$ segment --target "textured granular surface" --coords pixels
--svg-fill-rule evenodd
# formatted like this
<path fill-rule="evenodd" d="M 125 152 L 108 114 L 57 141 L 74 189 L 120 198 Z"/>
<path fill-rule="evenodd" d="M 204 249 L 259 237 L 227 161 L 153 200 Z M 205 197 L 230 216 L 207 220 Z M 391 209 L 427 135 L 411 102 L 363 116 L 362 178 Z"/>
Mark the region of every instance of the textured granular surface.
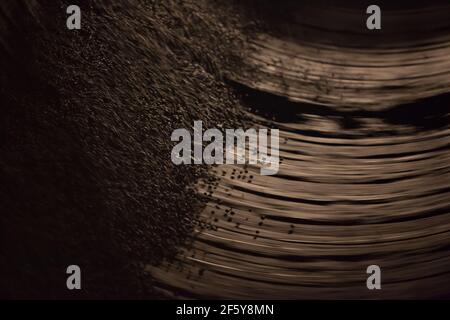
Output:
<path fill-rule="evenodd" d="M 0 183 L 0 292 L 1 297 L 101 298 L 348 299 L 446 298 L 450 287 L 449 156 L 450 136 L 449 51 L 450 45 L 449 0 L 415 1 L 411 7 L 381 0 L 383 28 L 375 31 L 365 28 L 365 9 L 359 1 L 282 1 L 145 0 L 78 2 L 82 9 L 82 30 L 70 31 L 65 28 L 67 3 L 62 1 L 4 0 L 0 1 Z M 203 120 L 203 128 L 273 127 L 280 130 L 280 158 L 278 175 L 260 176 L 258 166 L 237 165 L 199 166 L 174 166 L 170 160 L 172 131 L 177 128 L 191 128 L 195 120 Z M 66 267 L 73 263 L 82 267 L 82 293 L 66 290 Z M 382 291 L 368 290 L 366 267 L 374 264 L 382 268 Z"/>
<path fill-rule="evenodd" d="M 170 159 L 172 131 L 177 128 L 192 128 L 194 120 L 202 120 L 205 127 L 240 125 L 243 118 L 237 101 L 223 81 L 223 72 L 239 63 L 240 57 L 234 53 L 242 44 L 241 26 L 226 17 L 236 17 L 231 8 L 214 5 L 206 1 L 165 1 L 161 3 L 132 0 L 115 4 L 105 1 L 82 3 L 82 30 L 67 31 L 65 9 L 69 4 L 62 1 L 9 1 L 0 4 L 1 13 L 5 18 L 0 25 L 2 54 L 0 140 L 2 230 L 1 263 L 4 284 L 0 285 L 1 295 L 7 297 L 78 297 L 65 288 L 66 269 L 69 264 L 79 264 L 83 272 L 83 297 L 138 297 L 151 295 L 151 282 L 139 280 L 141 261 L 157 263 L 174 255 L 177 247 L 186 241 L 196 214 L 205 203 L 192 189 L 192 184 L 207 171 L 201 166 L 175 166 Z"/>

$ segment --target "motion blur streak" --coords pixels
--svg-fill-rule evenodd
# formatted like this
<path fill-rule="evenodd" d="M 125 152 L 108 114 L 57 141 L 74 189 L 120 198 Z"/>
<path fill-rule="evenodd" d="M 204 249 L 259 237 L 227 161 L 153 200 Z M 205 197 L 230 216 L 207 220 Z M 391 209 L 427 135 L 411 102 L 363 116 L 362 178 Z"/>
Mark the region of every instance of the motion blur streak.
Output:
<path fill-rule="evenodd" d="M 407 25 L 384 34 L 383 41 L 370 46 L 366 37 L 345 34 L 345 22 L 356 23 L 357 11 L 328 9 L 342 22 L 338 31 L 327 24 L 320 29 L 311 22 L 328 21 L 318 19 L 317 8 L 303 8 L 302 16 L 311 18 L 302 27 L 291 20 L 279 28 L 290 33 L 260 34 L 249 40 L 246 63 L 255 69 L 255 74 L 238 73 L 229 77 L 250 108 L 255 125 L 280 128 L 280 170 L 277 176 L 260 176 L 257 168 L 250 166 L 218 166 L 211 170 L 217 179 L 199 182 L 198 190 L 210 200 L 199 220 L 193 242 L 185 247 L 174 262 L 146 268 L 155 279 L 158 290 L 167 297 L 292 299 L 307 298 L 416 298 L 447 297 L 450 291 L 450 128 L 449 124 L 450 96 L 450 53 L 448 8 L 384 11 L 383 20 L 386 24 L 409 21 Z M 380 265 L 382 273 L 382 290 L 372 292 L 366 288 L 366 267 L 373 264 Z M 401 36 L 410 28 L 421 28 L 426 31 L 414 38 Z M 325 40 L 320 43 L 313 42 L 321 37 Z M 412 27 L 415 18 L 420 24 Z M 431 30 L 433 25 L 441 31 Z"/>

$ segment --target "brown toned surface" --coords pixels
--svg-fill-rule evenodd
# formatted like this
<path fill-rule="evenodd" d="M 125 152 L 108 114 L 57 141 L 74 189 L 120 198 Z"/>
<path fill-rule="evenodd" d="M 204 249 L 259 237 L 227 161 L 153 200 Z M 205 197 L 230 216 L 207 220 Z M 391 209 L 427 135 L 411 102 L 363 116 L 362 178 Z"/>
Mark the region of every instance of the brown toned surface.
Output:
<path fill-rule="evenodd" d="M 198 183 L 199 192 L 205 192 L 211 201 L 202 213 L 192 244 L 174 261 L 159 267 L 147 267 L 161 294 L 170 297 L 269 299 L 407 299 L 448 297 L 450 290 L 450 137 L 449 114 L 450 107 L 449 10 L 438 6 L 424 9 L 384 11 L 384 43 L 377 36 L 372 44 L 368 34 L 346 34 L 346 30 L 361 30 L 356 27 L 361 14 L 353 7 L 338 11 L 313 5 L 294 7 L 292 20 L 270 21 L 270 27 L 279 22 L 278 30 L 258 33 L 249 42 L 244 61 L 254 69 L 252 73 L 235 73 L 231 77 L 252 112 L 255 124 L 280 129 L 280 172 L 275 176 L 261 176 L 257 167 L 219 166 L 213 169 L 217 181 Z M 374 263 L 382 269 L 382 291 L 369 291 L 366 286 L 366 268 Z M 410 40 L 407 26 L 422 26 L 423 33 Z M 319 24 L 327 19 L 327 13 L 341 24 Z M 389 25 L 400 25 L 389 35 Z"/>
<path fill-rule="evenodd" d="M 332 133 L 341 126 L 335 121 L 311 115 L 304 123 L 276 123 L 280 130 L 282 163 L 277 177 L 261 176 L 256 168 L 220 166 L 214 170 L 219 180 L 216 184 L 200 184 L 199 190 L 212 193 L 210 202 L 202 214 L 195 241 L 175 262 L 162 268 L 148 270 L 159 280 L 161 291 L 171 296 L 229 298 L 282 298 L 286 299 L 335 298 L 428 298 L 448 294 L 450 285 L 449 270 L 450 261 L 449 242 L 450 223 L 449 218 L 449 128 L 416 133 L 369 119 L 361 119 L 365 124 L 359 129 L 346 129 L 345 136 L 337 137 Z M 365 269 L 373 263 L 382 268 L 382 289 L 379 293 L 367 290 Z M 381 130 L 386 127 L 396 131 L 396 135 L 367 137 L 363 130 Z"/>
<path fill-rule="evenodd" d="M 248 298 L 323 299 L 346 298 L 448 298 L 450 290 L 450 185 L 449 146 L 450 12 L 447 1 L 421 1 L 408 5 L 383 1 L 383 30 L 372 33 L 365 29 L 365 6 L 357 1 L 334 1 L 330 6 L 318 1 L 289 1 L 275 5 L 270 1 L 100 1 L 78 1 L 83 11 L 83 27 L 79 33 L 65 30 L 65 1 L 4 0 L 0 4 L 0 100 L 2 108 L 0 120 L 0 297 L 10 298 Z M 191 128 L 194 120 L 203 120 L 204 128 L 256 126 L 280 128 L 281 166 L 277 176 L 261 176 L 255 166 L 174 166 L 170 160 L 172 129 Z M 66 266 L 79 263 L 83 276 L 83 291 L 76 293 L 65 290 Z M 366 266 L 377 263 L 382 269 L 382 291 L 369 291 L 366 287 Z"/>
<path fill-rule="evenodd" d="M 258 33 L 250 40 L 245 63 L 254 67 L 255 72 L 244 74 L 238 72 L 231 78 L 254 89 L 286 97 L 292 101 L 311 103 L 329 106 L 336 110 L 381 110 L 420 99 L 448 92 L 450 84 L 450 24 L 449 17 L 450 7 L 448 3 L 438 1 L 435 5 L 422 3 L 422 7 L 416 8 L 406 4 L 400 8 L 389 10 L 383 6 L 382 17 L 383 25 L 381 30 L 371 31 L 365 27 L 365 7 L 361 4 L 356 5 L 316 4 L 309 2 L 287 6 L 285 15 L 279 16 L 267 13 L 261 16 L 267 20 L 267 31 Z"/>

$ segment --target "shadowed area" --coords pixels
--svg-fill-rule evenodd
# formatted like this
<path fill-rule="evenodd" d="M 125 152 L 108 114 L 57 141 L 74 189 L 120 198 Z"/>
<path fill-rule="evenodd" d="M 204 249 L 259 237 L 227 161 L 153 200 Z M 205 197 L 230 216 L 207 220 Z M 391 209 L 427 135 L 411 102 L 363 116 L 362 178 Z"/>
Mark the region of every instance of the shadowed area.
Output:
<path fill-rule="evenodd" d="M 219 8 L 206 1 L 166 1 L 158 5 L 149 1 L 76 1 L 82 11 L 82 29 L 73 31 L 66 28 L 66 8 L 71 3 L 64 1 L 5 0 L 0 2 L 0 152 L 0 297 L 12 298 L 131 298 L 154 297 L 151 281 L 141 279 L 143 266 L 142 261 L 158 264 L 163 257 L 171 258 L 193 229 L 192 219 L 204 205 L 192 188 L 193 183 L 207 172 L 203 166 L 175 166 L 170 159 L 171 144 L 170 136 L 173 129 L 187 127 L 200 118 L 208 125 L 240 123 L 244 119 L 233 93 L 222 81 L 222 64 L 231 66 L 240 59 L 232 52 L 240 41 L 232 22 L 217 26 L 220 14 L 234 16 L 231 8 Z M 66 268 L 74 263 L 82 269 L 82 291 L 69 291 L 66 287 Z"/>

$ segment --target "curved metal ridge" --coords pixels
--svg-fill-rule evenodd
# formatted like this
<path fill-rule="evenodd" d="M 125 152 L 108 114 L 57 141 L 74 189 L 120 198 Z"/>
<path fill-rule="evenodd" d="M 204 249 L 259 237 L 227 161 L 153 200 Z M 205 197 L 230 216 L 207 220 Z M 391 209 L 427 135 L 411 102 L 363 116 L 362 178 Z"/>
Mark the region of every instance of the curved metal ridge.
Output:
<path fill-rule="evenodd" d="M 276 176 L 260 176 L 258 167 L 225 165 L 212 168 L 216 181 L 200 181 L 197 188 L 208 197 L 208 204 L 201 214 L 192 244 L 186 246 L 173 262 L 146 268 L 155 280 L 155 288 L 168 297 L 202 298 L 307 299 L 383 298 L 388 299 L 446 297 L 450 291 L 450 94 L 450 22 L 447 11 L 438 6 L 430 9 L 388 10 L 383 17 L 386 26 L 399 25 L 397 29 L 387 28 L 370 44 L 367 32 L 356 27 L 362 16 L 352 7 L 326 9 L 312 5 L 300 5 L 303 10 L 294 11 L 285 19 L 271 20 L 267 23 L 278 28 L 269 34 L 261 32 L 248 41 L 244 61 L 252 72 L 236 71 L 230 78 L 239 85 L 244 101 L 251 108 L 255 126 L 275 127 L 280 130 L 280 170 Z M 374 263 L 382 269 L 382 290 L 372 291 L 366 288 L 366 268 Z M 417 30 L 417 37 L 411 36 L 410 30 Z M 333 19 L 325 18 L 334 11 Z"/>
<path fill-rule="evenodd" d="M 327 45 L 292 42 L 261 33 L 251 41 L 249 53 L 246 57 L 246 63 L 256 70 L 254 75 L 238 74 L 234 76 L 233 80 L 255 89 L 286 97 L 295 102 L 303 102 L 331 106 L 339 110 L 383 110 L 393 106 L 444 93 L 450 92 L 450 41 L 438 42 L 416 47 L 400 49 L 361 49 L 343 48 Z"/>
<path fill-rule="evenodd" d="M 260 176 L 257 167 L 221 166 L 214 168 L 213 173 L 220 180 L 214 183 L 199 182 L 199 191 L 207 194 L 210 200 L 200 219 L 200 223 L 192 245 L 186 248 L 173 263 L 147 269 L 157 281 L 156 286 L 166 296 L 222 298 L 283 298 L 287 299 L 308 298 L 401 298 L 434 297 L 448 293 L 450 286 L 450 170 L 449 164 L 450 127 L 420 132 L 367 118 L 362 120 L 364 129 L 389 127 L 398 134 L 375 137 L 362 136 L 363 128 L 347 130 L 348 138 L 320 137 L 306 134 L 313 126 L 318 133 L 327 132 L 333 125 L 335 130 L 339 125 L 332 119 L 311 115 L 306 121 L 295 123 L 273 123 L 280 131 L 280 154 L 282 161 L 278 176 Z M 383 270 L 383 291 L 375 295 L 365 287 L 365 267 L 377 263 Z M 256 116 L 254 120 L 261 124 L 266 122 Z"/>

